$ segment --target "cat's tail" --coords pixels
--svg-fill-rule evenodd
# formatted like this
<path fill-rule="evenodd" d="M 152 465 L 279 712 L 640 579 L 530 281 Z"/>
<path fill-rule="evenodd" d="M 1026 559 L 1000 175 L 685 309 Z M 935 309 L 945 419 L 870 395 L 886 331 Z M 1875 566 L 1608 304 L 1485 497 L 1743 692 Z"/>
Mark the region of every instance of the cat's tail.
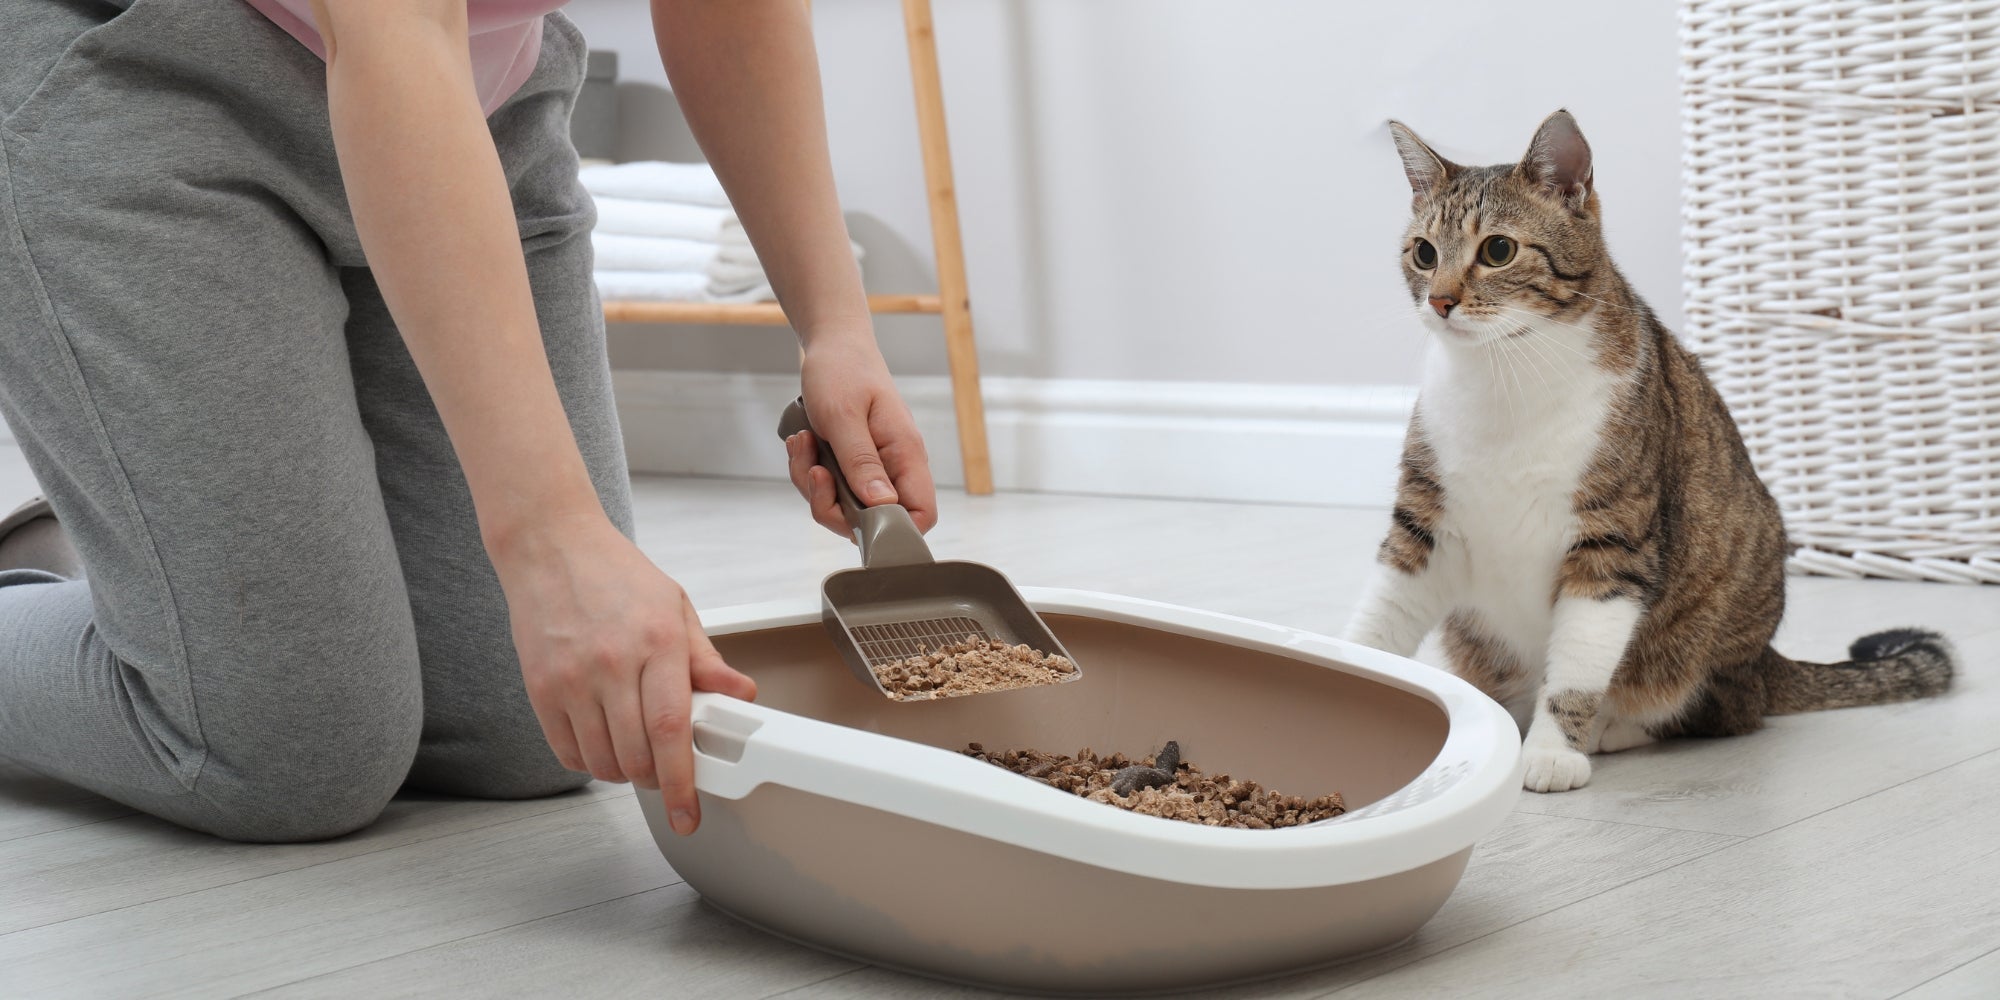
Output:
<path fill-rule="evenodd" d="M 1937 632 L 1916 628 L 1898 628 L 1864 636 L 1851 644 L 1848 661 L 1830 664 L 1806 663 L 1791 660 L 1769 647 L 1765 654 L 1765 677 L 1769 701 L 1768 714 L 1784 714 L 1887 703 L 1927 697 L 1942 693 L 1949 685 L 1956 668 L 1957 654 L 1951 643 Z"/>

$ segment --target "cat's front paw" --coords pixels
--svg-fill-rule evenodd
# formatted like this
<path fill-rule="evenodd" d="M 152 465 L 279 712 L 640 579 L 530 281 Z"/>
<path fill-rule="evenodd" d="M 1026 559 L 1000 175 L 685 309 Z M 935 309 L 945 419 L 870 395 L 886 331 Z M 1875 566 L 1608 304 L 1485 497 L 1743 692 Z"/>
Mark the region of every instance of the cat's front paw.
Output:
<path fill-rule="evenodd" d="M 1561 792 L 1584 786 L 1590 778 L 1591 766 L 1587 756 L 1568 745 L 1547 747 L 1527 746 L 1523 751 L 1527 764 L 1523 785 L 1526 789 L 1537 792 Z"/>

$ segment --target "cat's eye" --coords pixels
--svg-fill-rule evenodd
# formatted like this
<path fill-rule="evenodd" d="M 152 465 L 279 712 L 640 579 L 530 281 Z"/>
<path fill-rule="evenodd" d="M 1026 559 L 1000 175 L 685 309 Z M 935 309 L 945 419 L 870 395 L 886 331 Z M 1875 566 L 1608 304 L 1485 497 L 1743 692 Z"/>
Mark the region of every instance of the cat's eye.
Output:
<path fill-rule="evenodd" d="M 1419 269 L 1430 270 L 1438 264 L 1438 257 L 1436 248 L 1426 240 L 1420 238 L 1416 240 L 1412 250 L 1412 255 L 1414 262 Z"/>
<path fill-rule="evenodd" d="M 1482 244 L 1479 255 L 1482 263 L 1490 267 L 1504 267 L 1515 258 L 1517 250 L 1517 244 L 1508 237 L 1496 235 L 1487 238 Z"/>

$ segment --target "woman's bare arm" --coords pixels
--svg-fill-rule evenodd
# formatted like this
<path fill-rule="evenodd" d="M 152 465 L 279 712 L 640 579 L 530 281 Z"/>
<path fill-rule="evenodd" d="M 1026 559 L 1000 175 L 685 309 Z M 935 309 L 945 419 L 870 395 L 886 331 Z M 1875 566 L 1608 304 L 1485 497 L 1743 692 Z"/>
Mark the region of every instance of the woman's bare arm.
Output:
<path fill-rule="evenodd" d="M 705 637 L 684 594 L 610 524 L 591 483 L 549 371 L 505 177 L 476 95 L 469 55 L 465 0 L 315 0 L 315 14 L 328 54 L 328 89 L 333 135 L 351 210 L 371 269 L 442 419 L 469 483 L 485 543 L 505 590 L 527 690 L 554 752 L 570 768 L 663 789 L 674 827 L 685 834 L 698 822 L 688 730 L 689 685 L 749 697 L 755 685 L 725 666 Z"/>
<path fill-rule="evenodd" d="M 652 0 L 659 49 L 683 114 L 728 194 L 804 347 L 804 389 L 813 424 L 827 437 L 856 491 L 868 502 L 901 502 L 925 529 L 936 520 L 935 492 L 923 443 L 882 362 L 834 185 L 810 17 L 803 0 Z M 840 531 L 847 527 L 833 500 L 830 475 L 815 465 L 811 441 L 789 442 L 793 477 L 821 522 Z"/>

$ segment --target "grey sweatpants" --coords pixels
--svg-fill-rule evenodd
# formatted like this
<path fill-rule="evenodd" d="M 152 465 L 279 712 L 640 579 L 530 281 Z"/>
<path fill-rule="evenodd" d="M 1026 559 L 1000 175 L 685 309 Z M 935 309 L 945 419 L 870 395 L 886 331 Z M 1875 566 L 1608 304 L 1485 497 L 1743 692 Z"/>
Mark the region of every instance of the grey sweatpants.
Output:
<path fill-rule="evenodd" d="M 536 797 L 580 786 L 589 777 L 562 769 L 545 743 L 525 695 L 502 598 L 454 452 L 366 265 L 345 200 L 329 130 L 323 63 L 237 0 L 0 0 L 0 408 L 86 564 L 86 580 L 0 572 L 0 755 L 183 825 L 242 840 L 333 837 L 371 822 L 399 786 L 481 797 Z M 489 121 L 510 184 L 547 353 L 574 431 L 607 512 L 629 535 L 630 502 L 591 267 L 592 204 L 579 185 L 567 119 L 584 70 L 585 43 L 567 19 L 552 14 L 535 74 Z"/>

